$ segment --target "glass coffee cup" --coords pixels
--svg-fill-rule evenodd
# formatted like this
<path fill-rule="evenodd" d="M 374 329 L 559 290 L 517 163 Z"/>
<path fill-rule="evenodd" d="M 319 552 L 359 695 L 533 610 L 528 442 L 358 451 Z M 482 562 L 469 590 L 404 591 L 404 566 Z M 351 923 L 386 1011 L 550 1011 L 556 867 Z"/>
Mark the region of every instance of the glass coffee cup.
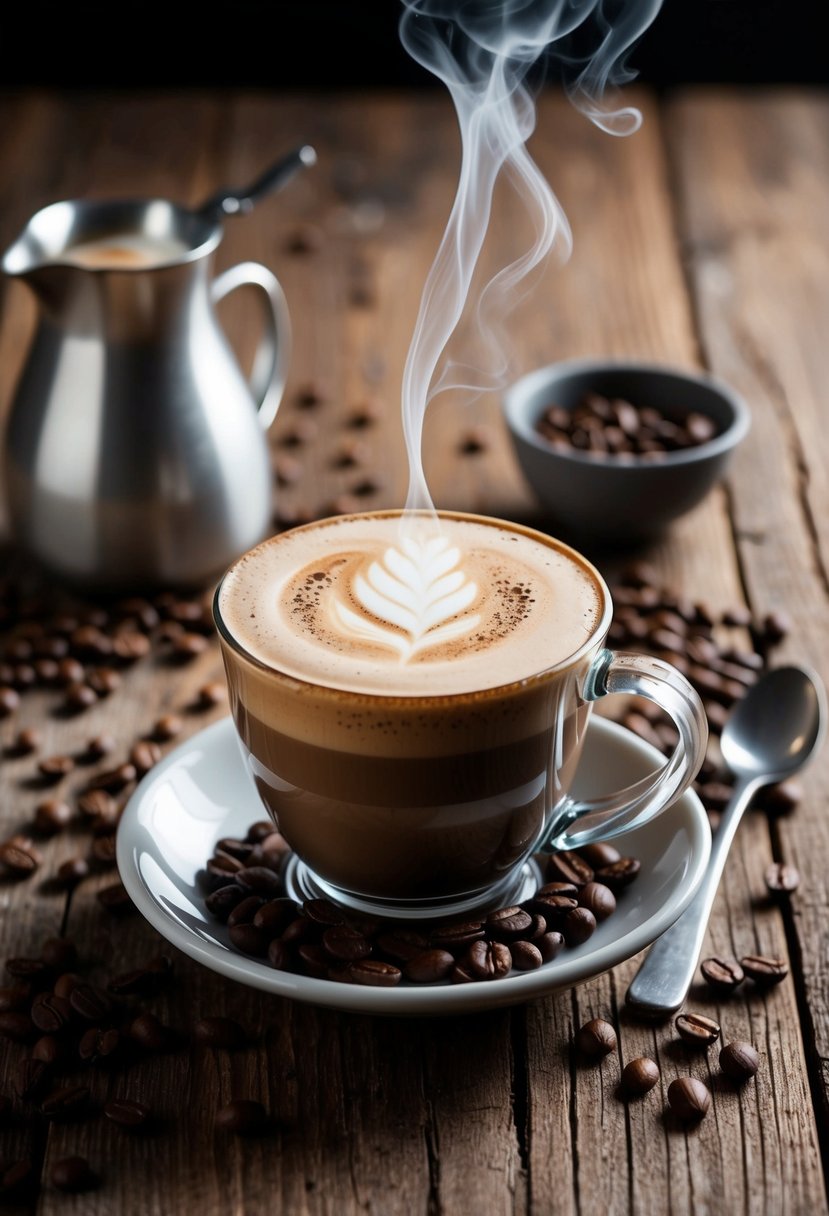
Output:
<path fill-rule="evenodd" d="M 214 606 L 237 736 L 259 796 L 292 850 L 286 884 L 298 898 L 329 897 L 352 911 L 403 918 L 441 917 L 517 902 L 531 892 L 530 859 L 535 852 L 582 847 L 638 826 L 664 810 L 688 787 L 703 761 L 708 731 L 701 701 L 686 679 L 666 662 L 639 654 L 613 653 L 604 646 L 613 610 L 606 582 L 583 556 L 555 539 L 512 522 L 453 512 L 405 514 L 391 510 L 326 519 L 270 538 L 231 565 L 216 591 Z M 680 741 L 662 768 L 635 785 L 591 802 L 574 800 L 571 791 L 593 703 L 611 692 L 633 694 L 653 700 L 673 719 Z"/>

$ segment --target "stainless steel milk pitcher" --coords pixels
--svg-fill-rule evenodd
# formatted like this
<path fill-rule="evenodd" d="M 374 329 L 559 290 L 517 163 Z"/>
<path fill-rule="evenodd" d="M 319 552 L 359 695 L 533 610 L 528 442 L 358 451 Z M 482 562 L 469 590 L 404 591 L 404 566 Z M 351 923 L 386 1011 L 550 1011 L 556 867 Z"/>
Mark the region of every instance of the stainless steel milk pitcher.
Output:
<path fill-rule="evenodd" d="M 289 316 L 283 292 L 273 272 L 255 262 L 242 263 L 213 278 L 211 263 L 222 236 L 223 194 L 200 211 L 188 210 L 166 200 L 61 201 L 38 211 L 2 259 L 3 271 L 28 283 L 40 304 L 37 329 L 12 402 L 5 443 L 5 485 L 15 540 L 55 574 L 90 587 L 113 588 L 154 584 L 202 585 L 268 532 L 272 513 L 272 477 L 266 433 L 283 392 L 290 346 Z M 248 384 L 217 319 L 213 306 L 232 291 L 249 284 L 257 288 L 265 306 L 265 326 Z"/>

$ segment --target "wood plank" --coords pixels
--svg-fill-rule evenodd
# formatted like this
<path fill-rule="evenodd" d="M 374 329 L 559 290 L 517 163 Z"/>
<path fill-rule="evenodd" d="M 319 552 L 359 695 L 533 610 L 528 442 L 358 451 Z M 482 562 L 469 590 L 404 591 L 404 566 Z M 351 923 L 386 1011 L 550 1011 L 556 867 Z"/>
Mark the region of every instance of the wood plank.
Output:
<path fill-rule="evenodd" d="M 825 141 L 829 112 L 825 95 L 780 91 L 745 97 L 728 91 L 677 100 L 669 127 L 676 151 L 676 167 L 686 199 L 684 234 L 705 347 L 712 366 L 742 392 L 752 409 L 753 430 L 735 467 L 731 483 L 734 516 L 745 583 L 757 613 L 783 608 L 792 616 L 793 628 L 779 658 L 813 665 L 825 682 L 829 676 L 827 569 L 825 335 L 829 314 L 826 268 L 828 162 Z M 829 774 L 824 753 L 804 776 L 806 796 L 795 817 L 774 824 L 775 854 L 799 867 L 803 878 L 787 924 L 794 954 L 802 968 L 806 1045 L 820 1123 L 827 1128 L 829 1033 L 829 978 L 823 946 L 827 908 L 827 888 L 823 863 L 829 843 L 825 812 Z"/>

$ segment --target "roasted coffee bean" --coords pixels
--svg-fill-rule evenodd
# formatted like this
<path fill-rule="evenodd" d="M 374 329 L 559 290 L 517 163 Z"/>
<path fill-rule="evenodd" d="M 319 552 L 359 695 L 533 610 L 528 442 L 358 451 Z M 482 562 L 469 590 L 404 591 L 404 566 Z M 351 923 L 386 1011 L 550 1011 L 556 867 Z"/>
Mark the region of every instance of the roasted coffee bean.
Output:
<path fill-rule="evenodd" d="M 347 963 L 355 962 L 370 955 L 372 950 L 371 944 L 358 930 L 347 924 L 329 926 L 322 934 L 322 945 L 325 951 L 336 960 Z"/>
<path fill-rule="evenodd" d="M 623 857 L 618 861 L 602 867 L 595 873 L 595 879 L 610 888 L 613 892 L 617 893 L 636 879 L 641 868 L 641 864 L 638 859 L 631 857 Z"/>
<path fill-rule="evenodd" d="M 199 709 L 209 709 L 221 704 L 225 701 L 227 694 L 227 689 L 225 683 L 218 681 L 211 681 L 201 686 L 198 691 L 196 704 Z"/>
<path fill-rule="evenodd" d="M 58 679 L 61 684 L 67 687 L 82 684 L 85 672 L 84 666 L 74 657 L 68 657 L 58 661 Z"/>
<path fill-rule="evenodd" d="M 260 906 L 253 918 L 253 923 L 256 928 L 263 929 L 273 936 L 277 936 L 282 933 L 289 923 L 298 917 L 299 911 L 298 905 L 291 898 L 283 897 L 268 902 Z"/>
<path fill-rule="evenodd" d="M 172 1029 L 161 1022 L 157 1015 L 146 1012 L 137 1016 L 129 1025 L 127 1032 L 129 1036 L 139 1047 L 148 1052 L 155 1053 L 165 1052 L 174 1048 L 177 1044 L 178 1037 Z"/>
<path fill-rule="evenodd" d="M 57 878 L 60 884 L 68 888 L 74 887 L 89 875 L 89 866 L 87 861 L 79 856 L 67 860 L 60 865 L 57 872 Z"/>
<path fill-rule="evenodd" d="M 96 1188 L 100 1181 L 97 1175 L 92 1169 L 87 1159 L 78 1155 L 57 1160 L 51 1167 L 50 1178 L 53 1185 L 59 1190 L 70 1193 L 82 1193 Z"/>
<path fill-rule="evenodd" d="M 32 1005 L 30 1015 L 32 1021 L 39 1030 L 46 1034 L 58 1034 L 70 1023 L 72 1016 L 72 1007 L 68 999 L 57 996 L 53 993 L 39 993 Z"/>
<path fill-rule="evenodd" d="M 287 946 L 294 946 L 318 937 L 320 927 L 304 916 L 299 916 L 291 922 L 282 933 L 281 940 Z"/>
<path fill-rule="evenodd" d="M 579 888 L 575 884 L 567 882 L 548 882 L 539 887 L 533 898 L 542 900 L 549 896 L 561 896 L 577 900 L 578 892 Z"/>
<path fill-rule="evenodd" d="M 136 779 L 137 773 L 133 763 L 124 763 L 98 774 L 89 781 L 87 790 L 103 790 L 112 794 L 120 792 Z"/>
<path fill-rule="evenodd" d="M 540 949 L 531 942 L 524 940 L 511 941 L 508 946 L 511 956 L 512 966 L 519 971 L 528 971 L 536 969 L 542 965 L 543 959 Z"/>
<path fill-rule="evenodd" d="M 566 914 L 562 926 L 562 931 L 566 944 L 571 948 L 581 945 L 591 937 L 595 931 L 597 922 L 593 913 L 587 907 L 576 907 Z"/>
<path fill-rule="evenodd" d="M 474 941 L 460 960 L 460 965 L 476 979 L 485 980 L 499 979 L 508 975 L 512 965 L 512 959 L 508 946 L 500 942 Z"/>
<path fill-rule="evenodd" d="M 639 1057 L 628 1062 L 623 1069 L 621 1076 L 621 1085 L 625 1094 L 630 1097 L 642 1096 L 651 1090 L 658 1083 L 660 1076 L 660 1071 L 657 1065 L 652 1059 L 645 1057 Z"/>
<path fill-rule="evenodd" d="M 251 842 L 230 837 L 224 837 L 217 842 L 215 852 L 231 856 L 244 863 L 250 855 L 255 846 Z"/>
<path fill-rule="evenodd" d="M 719 1054 L 719 1061 L 721 1069 L 729 1079 L 736 1083 L 743 1082 L 756 1074 L 759 1066 L 759 1055 L 754 1046 L 746 1042 L 734 1041 L 724 1045 Z"/>
<path fill-rule="evenodd" d="M 607 1055 L 616 1050 L 617 1044 L 617 1036 L 614 1027 L 602 1019 L 596 1018 L 589 1021 L 578 1030 L 575 1037 L 575 1045 L 583 1055 L 591 1059 L 598 1059 Z"/>
<path fill-rule="evenodd" d="M 20 756 L 29 755 L 38 750 L 41 745 L 41 735 L 39 731 L 31 727 L 20 730 L 16 735 L 11 748 L 13 754 Z"/>
<path fill-rule="evenodd" d="M 97 900 L 104 909 L 112 915 L 117 916 L 125 915 L 134 911 L 135 907 L 126 889 L 120 881 L 106 887 L 97 892 Z"/>
<path fill-rule="evenodd" d="M 20 701 L 19 694 L 11 687 L 3 684 L 0 688 L 0 719 L 10 716 L 19 707 Z"/>
<path fill-rule="evenodd" d="M 183 730 L 183 720 L 178 715 L 171 713 L 163 715 L 156 720 L 152 730 L 152 735 L 154 739 L 160 742 L 168 742 L 178 736 Z"/>
<path fill-rule="evenodd" d="M 560 953 L 564 946 L 564 939 L 562 934 L 556 931 L 548 931 L 540 938 L 534 941 L 542 957 L 543 962 L 547 963 L 553 960 Z"/>
<path fill-rule="evenodd" d="M 130 1099 L 116 1098 L 110 1100 L 104 1105 L 103 1110 L 105 1117 L 117 1126 L 129 1131 L 137 1130 L 146 1126 L 151 1118 L 151 1109 L 143 1103 Z"/>
<path fill-rule="evenodd" d="M 238 887 L 243 897 L 232 909 L 227 918 L 227 923 L 230 928 L 238 925 L 249 924 L 253 922 L 258 911 L 266 903 L 260 895 L 246 895 L 243 889 Z"/>
<path fill-rule="evenodd" d="M 111 667 L 94 667 L 87 672 L 87 682 L 98 698 L 103 698 L 110 695 L 121 686 L 121 676 Z"/>
<path fill-rule="evenodd" d="M 762 801 L 765 808 L 769 813 L 776 815 L 786 815 L 795 810 L 802 800 L 804 792 L 802 784 L 793 778 L 770 786 L 762 793 Z"/>
<path fill-rule="evenodd" d="M 344 916 L 341 910 L 333 903 L 326 899 L 319 898 L 305 901 L 302 908 L 303 915 L 316 924 L 326 927 L 343 924 Z"/>
<path fill-rule="evenodd" d="M 454 956 L 447 951 L 435 948 L 424 950 L 410 958 L 404 965 L 403 973 L 408 980 L 418 983 L 435 983 L 445 980 L 451 972 L 455 964 Z"/>
<path fill-rule="evenodd" d="M 37 870 L 41 862 L 40 853 L 33 847 L 8 841 L 0 846 L 0 867 L 4 867 L 8 874 L 16 878 L 26 878 Z"/>
<path fill-rule="evenodd" d="M 543 916 L 548 930 L 557 930 L 561 929 L 565 917 L 577 907 L 577 898 L 563 895 L 545 894 L 539 892 L 530 902 L 530 910 Z"/>
<path fill-rule="evenodd" d="M 791 619 L 786 611 L 778 610 L 766 615 L 762 622 L 762 640 L 765 645 L 775 645 L 781 641 L 791 632 L 792 626 Z"/>
<path fill-rule="evenodd" d="M 95 837 L 90 848 L 90 856 L 100 866 L 109 866 L 114 864 L 116 860 L 117 843 L 115 832 L 108 832 Z M 98 830 L 98 824 L 95 829 Z"/>
<path fill-rule="evenodd" d="M 175 658 L 182 662 L 189 662 L 205 651 L 209 645 L 208 639 L 201 634 L 191 631 L 184 631 L 173 638 L 171 643 L 172 653 Z"/>
<path fill-rule="evenodd" d="M 108 816 L 117 811 L 118 804 L 111 794 L 102 789 L 92 789 L 80 795 L 77 802 L 79 812 L 86 818 L 92 820 L 102 816 Z"/>
<path fill-rule="evenodd" d="M 86 983 L 80 983 L 72 988 L 69 998 L 70 1005 L 77 1015 L 85 1021 L 99 1023 L 107 1019 L 112 1011 L 112 1003 L 106 992 L 102 989 Z"/>
<path fill-rule="evenodd" d="M 272 898 L 282 893 L 282 886 L 281 879 L 270 869 L 263 866 L 247 866 L 238 870 L 235 875 L 235 881 L 246 890 L 259 895 Z M 327 902 L 327 901 L 311 901 L 307 903 Z"/>
<path fill-rule="evenodd" d="M 35 1037 L 36 1030 L 29 1014 L 21 1010 L 0 1011 L 0 1037 L 4 1037 L 15 1042 L 26 1042 Z"/>
<path fill-rule="evenodd" d="M 707 1047 L 711 1045 L 720 1037 L 720 1025 L 712 1019 L 696 1013 L 682 1013 L 675 1018 L 675 1027 L 680 1037 L 684 1042 L 693 1047 Z"/>
<path fill-rule="evenodd" d="M 583 846 L 577 851 L 585 862 L 592 867 L 594 871 L 621 860 L 621 853 L 611 844 L 603 842 L 598 842 Z"/>
<path fill-rule="evenodd" d="M 236 1099 L 220 1108 L 217 1112 L 215 1122 L 217 1129 L 237 1135 L 248 1136 L 261 1134 L 267 1126 L 267 1117 L 264 1106 L 258 1101 L 242 1099 Z"/>
<path fill-rule="evenodd" d="M 42 777 L 51 783 L 59 781 L 73 770 L 75 766 L 75 760 L 69 755 L 55 755 L 42 759 L 38 764 L 38 769 Z"/>
<path fill-rule="evenodd" d="M 603 921 L 615 911 L 616 905 L 616 898 L 610 888 L 601 883 L 595 882 L 590 882 L 581 889 L 578 896 L 578 902 L 580 906 L 589 910 L 597 922 Z"/>
<path fill-rule="evenodd" d="M 18 980 L 37 986 L 41 986 L 51 978 L 52 970 L 42 959 L 23 956 L 6 959 L 5 968 L 8 974 Z"/>
<path fill-rule="evenodd" d="M 226 876 L 229 878 L 235 876 L 236 873 L 243 868 L 243 863 L 236 858 L 217 850 L 208 861 L 206 866 L 206 870 L 208 874 L 221 877 Z"/>
<path fill-rule="evenodd" d="M 573 884 L 577 887 L 581 887 L 594 879 L 594 872 L 591 866 L 577 853 L 570 851 L 563 851 L 549 855 L 546 870 L 546 877 L 548 881 L 559 881 Z"/>
<path fill-rule="evenodd" d="M 65 1050 L 63 1043 L 55 1035 L 42 1035 L 34 1044 L 31 1051 L 31 1058 L 49 1065 L 54 1065 L 64 1058 Z"/>
<path fill-rule="evenodd" d="M 123 1040 L 118 1030 L 113 1028 L 103 1030 L 93 1026 L 82 1035 L 78 1045 L 78 1056 L 85 1063 L 114 1063 L 123 1052 Z"/>
<path fill-rule="evenodd" d="M 718 992 L 724 994 L 728 994 L 734 991 L 744 979 L 744 971 L 735 960 L 712 957 L 702 961 L 700 968 L 703 977 L 708 985 Z"/>
<path fill-rule="evenodd" d="M 146 775 L 150 770 L 162 757 L 161 749 L 157 743 L 146 740 L 142 740 L 133 745 L 129 754 L 129 761 L 134 766 L 139 777 Z"/>
<path fill-rule="evenodd" d="M 491 936 L 503 941 L 507 941 L 517 938 L 525 933 L 530 927 L 532 923 L 532 916 L 518 905 L 493 911 L 487 915 L 485 925 L 486 930 Z"/>
<path fill-rule="evenodd" d="M 268 961 L 271 966 L 278 970 L 286 970 L 290 962 L 290 954 L 288 946 L 281 940 L 277 938 L 272 940 L 269 944 L 267 954 Z"/>
<path fill-rule="evenodd" d="M 82 657 L 89 658 L 105 657 L 111 652 L 112 646 L 111 639 L 98 627 L 92 624 L 86 624 L 78 627 L 71 635 L 69 640 L 72 651 Z"/>
<path fill-rule="evenodd" d="M 114 751 L 117 745 L 114 736 L 108 733 L 104 732 L 90 738 L 87 742 L 84 757 L 85 760 L 92 762 L 100 759 Z"/>
<path fill-rule="evenodd" d="M 709 1110 L 711 1101 L 710 1092 L 702 1082 L 693 1077 L 682 1077 L 676 1079 L 669 1085 L 667 1094 L 669 1106 L 676 1117 L 683 1121 L 689 1121 L 701 1119 Z"/>
<path fill-rule="evenodd" d="M 35 829 L 40 835 L 49 836 L 54 835 L 61 831 L 68 825 L 72 818 L 72 809 L 66 802 L 56 798 L 50 798 L 42 801 L 35 807 L 34 822 Z"/>
<path fill-rule="evenodd" d="M 379 936 L 376 943 L 383 953 L 400 962 L 407 962 L 429 949 L 429 939 L 423 934 L 415 930 L 401 929 L 390 931 Z"/>
<path fill-rule="evenodd" d="M 348 970 L 351 980 L 356 983 L 369 986 L 389 987 L 396 986 L 400 981 L 402 973 L 398 968 L 389 963 L 377 959 L 367 958 L 350 964 Z"/>
<path fill-rule="evenodd" d="M 64 698 L 64 705 L 67 710 L 76 714 L 80 713 L 97 703 L 98 695 L 94 689 L 86 682 L 79 681 L 69 684 L 65 691 Z"/>
<path fill-rule="evenodd" d="M 332 963 L 331 957 L 319 943 L 307 941 L 299 944 L 296 951 L 296 957 L 303 974 L 312 978 L 322 979 L 327 977 Z"/>
<path fill-rule="evenodd" d="M 15 1080 L 15 1089 L 18 1096 L 23 1102 L 35 1102 L 40 1100 L 53 1086 L 54 1071 L 52 1065 L 40 1059 L 30 1058 L 20 1061 Z"/>
<path fill-rule="evenodd" d="M 273 821 L 269 820 L 261 820 L 254 823 L 249 827 L 246 835 L 246 839 L 254 844 L 260 843 L 275 831 L 275 827 Z"/>
<path fill-rule="evenodd" d="M 56 995 L 63 997 L 69 998 L 73 990 L 84 982 L 79 975 L 73 972 L 65 972 L 56 979 L 52 989 Z"/>
<path fill-rule="evenodd" d="M 91 1093 L 87 1086 L 77 1085 L 71 1085 L 54 1089 L 43 1098 L 41 1105 L 41 1112 L 48 1120 L 61 1121 L 77 1118 L 86 1113 L 89 1106 Z"/>
<path fill-rule="evenodd" d="M 767 889 L 771 895 L 787 895 L 796 890 L 800 882 L 800 875 L 798 870 L 792 865 L 776 862 L 767 867 L 765 871 L 765 881 Z"/>
<path fill-rule="evenodd" d="M 746 956 L 741 959 L 742 970 L 758 987 L 765 988 L 771 987 L 781 982 L 788 974 L 788 967 L 785 960 L 762 956 Z"/>
<path fill-rule="evenodd" d="M 123 663 L 131 663 L 146 656 L 150 650 L 150 640 L 143 634 L 136 629 L 132 628 L 119 633 L 112 641 L 112 654 Z"/>
<path fill-rule="evenodd" d="M 210 1016 L 201 1019 L 194 1024 L 193 1031 L 193 1037 L 199 1045 L 215 1049 L 234 1050 L 246 1046 L 249 1040 L 246 1032 L 239 1022 L 229 1018 L 220 1016 Z"/>
<path fill-rule="evenodd" d="M 474 942 L 483 939 L 485 935 L 484 923 L 480 921 L 469 921 L 440 926 L 431 933 L 430 943 L 434 947 L 451 951 L 460 950 Z"/>
<path fill-rule="evenodd" d="M 221 921 L 227 921 L 230 915 L 237 906 L 248 898 L 243 890 L 234 883 L 220 887 L 205 897 L 205 906 L 212 915 Z M 257 907 L 261 906 L 257 900 Z"/>
<path fill-rule="evenodd" d="M 232 944 L 243 953 L 256 957 L 266 957 L 269 941 L 268 935 L 263 931 L 256 928 L 250 923 L 233 924 L 229 929 L 229 934 Z"/>

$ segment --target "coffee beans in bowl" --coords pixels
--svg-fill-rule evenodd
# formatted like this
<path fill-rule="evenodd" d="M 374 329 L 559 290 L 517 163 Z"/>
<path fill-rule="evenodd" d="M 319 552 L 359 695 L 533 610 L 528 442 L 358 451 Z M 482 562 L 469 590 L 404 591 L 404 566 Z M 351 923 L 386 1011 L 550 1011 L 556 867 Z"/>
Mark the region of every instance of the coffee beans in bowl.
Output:
<path fill-rule="evenodd" d="M 561 534 L 598 540 L 640 540 L 656 534 L 698 504 L 722 475 L 733 451 L 750 427 L 747 407 L 730 387 L 706 374 L 660 366 L 609 360 L 583 360 L 558 363 L 533 371 L 508 388 L 504 398 L 504 412 L 520 465 Z"/>

